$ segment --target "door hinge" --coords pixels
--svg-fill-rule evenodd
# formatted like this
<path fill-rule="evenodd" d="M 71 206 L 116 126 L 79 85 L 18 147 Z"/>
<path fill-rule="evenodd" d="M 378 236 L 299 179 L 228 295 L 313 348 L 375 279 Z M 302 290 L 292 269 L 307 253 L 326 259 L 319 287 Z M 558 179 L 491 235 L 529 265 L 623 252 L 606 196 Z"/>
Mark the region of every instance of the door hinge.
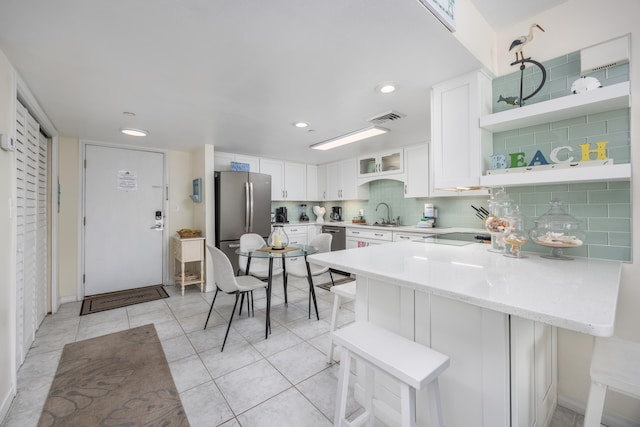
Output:
<path fill-rule="evenodd" d="M 86 226 L 86 217 L 83 217 L 83 226 Z"/>
<path fill-rule="evenodd" d="M 84 167 L 86 170 L 87 165 L 87 161 L 85 158 L 84 163 Z"/>
<path fill-rule="evenodd" d="M 83 273 L 82 282 L 84 284 L 86 279 L 86 275 L 84 274 Z"/>

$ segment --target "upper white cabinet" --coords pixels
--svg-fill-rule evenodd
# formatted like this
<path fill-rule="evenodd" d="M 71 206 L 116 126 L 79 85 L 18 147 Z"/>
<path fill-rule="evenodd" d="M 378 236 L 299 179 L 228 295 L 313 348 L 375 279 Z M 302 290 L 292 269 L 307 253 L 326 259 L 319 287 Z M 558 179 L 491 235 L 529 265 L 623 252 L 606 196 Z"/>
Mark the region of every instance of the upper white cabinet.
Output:
<path fill-rule="evenodd" d="M 318 166 L 314 165 L 306 164 L 306 201 L 315 201 L 320 200 L 318 180 Z"/>
<path fill-rule="evenodd" d="M 490 132 L 479 127 L 479 118 L 491 112 L 491 79 L 483 71 L 476 71 L 436 85 L 431 90 L 431 101 L 430 185 L 432 196 L 488 194 L 487 190 L 459 193 L 455 190 L 472 188 L 480 186 L 480 178 L 483 172 L 483 161 L 489 157 L 491 153 L 488 141 L 491 136 Z"/>
<path fill-rule="evenodd" d="M 326 200 L 346 200 L 367 199 L 369 195 L 369 191 L 368 186 L 359 186 L 357 178 L 357 159 L 352 158 L 326 165 L 327 185 L 326 191 L 327 195 Z"/>
<path fill-rule="evenodd" d="M 323 201 L 327 200 L 327 165 L 317 165 L 317 198 L 313 199 L 309 198 L 308 200 L 314 200 Z"/>
<path fill-rule="evenodd" d="M 260 173 L 268 174 L 272 176 L 272 201 L 281 200 L 302 201 L 306 200 L 306 181 L 307 179 L 306 164 L 286 162 L 270 159 L 260 158 Z"/>
<path fill-rule="evenodd" d="M 382 178 L 387 179 L 391 179 L 404 180 L 403 173 L 404 164 L 403 161 L 403 149 L 399 148 L 359 157 L 358 160 L 358 175 L 359 183 L 362 184 L 373 180 Z"/>
<path fill-rule="evenodd" d="M 404 148 L 404 166 L 405 174 L 404 197 L 408 198 L 429 197 L 429 183 L 428 144 L 420 144 L 413 146 Z"/>
<path fill-rule="evenodd" d="M 500 132 L 597 113 L 630 107 L 630 82 L 623 82 L 594 90 L 553 99 L 502 112 L 482 116 L 479 121 L 480 127 L 486 131 L 495 132 Z M 564 182 L 598 181 L 615 180 L 628 180 L 631 176 L 631 164 L 613 164 L 597 166 L 591 166 L 578 162 L 570 167 L 558 167 L 541 170 L 532 169 L 523 171 L 506 169 L 501 173 L 489 174 L 481 177 L 481 185 L 488 186 L 502 186 L 525 185 Z"/>
<path fill-rule="evenodd" d="M 259 172 L 259 158 L 251 156 L 230 153 L 214 151 L 214 171 L 232 171 L 231 164 L 232 162 L 245 163 L 249 164 L 250 167 L 249 172 Z"/>

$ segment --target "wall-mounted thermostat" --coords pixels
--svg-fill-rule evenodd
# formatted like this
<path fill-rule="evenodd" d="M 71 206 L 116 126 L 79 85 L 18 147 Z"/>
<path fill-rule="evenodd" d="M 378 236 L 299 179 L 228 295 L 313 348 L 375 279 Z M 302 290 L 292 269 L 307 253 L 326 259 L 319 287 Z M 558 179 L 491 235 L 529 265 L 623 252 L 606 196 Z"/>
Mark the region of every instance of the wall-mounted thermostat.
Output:
<path fill-rule="evenodd" d="M 3 150 L 8 151 L 15 151 L 16 147 L 14 138 L 9 137 L 9 136 L 4 134 L 0 134 L 0 146 Z"/>

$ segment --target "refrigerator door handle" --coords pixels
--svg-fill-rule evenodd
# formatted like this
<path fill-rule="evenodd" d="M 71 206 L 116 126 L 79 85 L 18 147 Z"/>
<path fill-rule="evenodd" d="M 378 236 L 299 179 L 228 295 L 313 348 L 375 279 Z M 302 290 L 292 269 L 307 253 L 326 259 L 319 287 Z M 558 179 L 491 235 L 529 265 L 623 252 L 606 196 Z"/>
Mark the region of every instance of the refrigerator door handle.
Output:
<path fill-rule="evenodd" d="M 254 216 L 254 200 L 253 187 L 253 183 L 251 182 L 249 183 L 250 197 L 250 208 L 249 212 L 250 214 L 250 219 L 249 232 L 253 232 Z"/>
<path fill-rule="evenodd" d="M 245 233 L 251 232 L 250 231 L 250 199 L 251 197 L 249 183 L 245 181 Z"/>

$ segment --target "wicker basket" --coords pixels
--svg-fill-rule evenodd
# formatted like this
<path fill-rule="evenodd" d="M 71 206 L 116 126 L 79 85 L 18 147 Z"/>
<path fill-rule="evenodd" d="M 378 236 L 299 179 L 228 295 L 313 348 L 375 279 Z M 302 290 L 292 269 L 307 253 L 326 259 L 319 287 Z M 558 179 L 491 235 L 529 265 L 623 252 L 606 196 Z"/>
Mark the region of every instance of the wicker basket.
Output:
<path fill-rule="evenodd" d="M 181 238 L 190 238 L 201 237 L 201 231 L 199 230 L 193 230 L 190 232 L 184 232 L 180 231 L 176 232 L 180 235 Z"/>

